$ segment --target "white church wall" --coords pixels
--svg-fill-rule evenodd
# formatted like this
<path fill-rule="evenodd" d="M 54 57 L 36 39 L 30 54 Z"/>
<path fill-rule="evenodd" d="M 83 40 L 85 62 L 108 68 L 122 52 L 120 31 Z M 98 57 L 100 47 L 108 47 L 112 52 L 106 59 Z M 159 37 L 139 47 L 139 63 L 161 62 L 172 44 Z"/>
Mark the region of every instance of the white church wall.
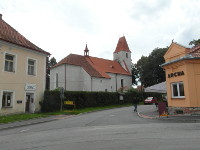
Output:
<path fill-rule="evenodd" d="M 81 91 L 91 91 L 91 77 L 82 67 L 82 71 L 83 83 L 83 87 Z"/>
<path fill-rule="evenodd" d="M 131 66 L 132 62 L 130 61 L 132 61 L 131 57 L 131 53 L 129 52 L 123 51 L 121 51 L 117 53 L 112 54 L 114 55 L 114 60 L 119 62 L 124 69 L 126 70 L 126 68 L 124 64 L 123 59 L 125 61 L 127 66 L 130 72 L 131 70 Z"/>
<path fill-rule="evenodd" d="M 129 88 L 131 88 L 132 84 L 132 77 L 131 76 L 118 74 L 108 73 L 108 74 L 111 78 L 111 84 L 113 93 L 114 92 L 120 88 L 121 88 L 121 81 L 123 78 L 123 82 L 124 86 L 123 84 L 124 88 L 126 86 Z"/>
<path fill-rule="evenodd" d="M 81 91 L 83 88 L 83 83 L 82 68 L 79 66 L 64 64 L 50 70 L 50 90 L 53 90 L 58 87 L 63 87 L 65 90 L 65 83 L 66 85 L 66 90 L 73 91 Z M 65 71 L 66 69 L 66 73 L 65 75 Z M 58 79 L 57 79 L 56 78 L 58 77 Z M 66 81 L 65 79 L 66 76 Z M 58 84 L 57 81 L 57 80 L 58 80 Z"/>
<path fill-rule="evenodd" d="M 83 80 L 82 71 L 82 67 L 73 65 L 66 65 L 66 90 L 71 91 L 81 91 L 83 88 Z"/>
<path fill-rule="evenodd" d="M 100 91 L 105 92 L 106 91 L 111 92 L 111 80 L 106 78 L 100 78 L 92 77 L 92 91 Z"/>
<path fill-rule="evenodd" d="M 60 65 L 59 67 L 53 68 L 50 70 L 50 90 L 53 90 L 57 88 L 56 81 L 57 83 L 57 79 L 56 79 L 58 76 L 58 87 L 64 87 L 64 82 L 63 84 L 64 79 L 64 75 L 65 65 Z"/>

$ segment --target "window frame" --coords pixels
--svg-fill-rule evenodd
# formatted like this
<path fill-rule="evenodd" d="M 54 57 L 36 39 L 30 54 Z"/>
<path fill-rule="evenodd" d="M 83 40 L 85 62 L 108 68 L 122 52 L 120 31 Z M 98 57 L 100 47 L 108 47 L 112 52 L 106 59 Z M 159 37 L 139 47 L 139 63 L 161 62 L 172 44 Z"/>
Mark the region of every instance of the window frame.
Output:
<path fill-rule="evenodd" d="M 9 53 L 5 52 L 4 59 L 4 69 L 3 67 L 4 72 L 13 73 L 17 72 L 16 71 L 16 60 L 17 56 L 14 54 Z M 9 62 L 9 65 L 12 61 L 13 65 L 12 63 L 12 69 L 10 72 L 8 68 L 8 70 L 6 70 L 6 62 Z M 13 58 L 13 60 L 11 61 L 12 60 L 8 60 L 7 61 L 6 56 L 12 56 Z"/>
<path fill-rule="evenodd" d="M 14 94 L 14 92 L 12 91 L 2 91 L 1 104 L 1 108 L 13 108 Z M 11 96 L 10 100 L 11 102 L 10 101 L 10 106 L 5 105 L 4 107 L 3 102 L 4 94 L 10 94 L 10 98 Z M 5 100 L 8 101 L 8 100 L 9 99 Z M 8 103 L 7 101 L 6 104 Z"/>
<path fill-rule="evenodd" d="M 182 82 L 172 82 L 171 85 L 171 94 L 172 98 L 185 98 L 184 84 L 184 82 L 180 81 Z M 180 83 L 181 85 L 182 83 L 183 87 L 184 96 L 179 95 L 182 94 L 180 92 Z M 174 86 L 175 84 L 177 89 L 175 90 L 177 90 L 177 94 L 178 94 L 176 97 L 174 94 Z"/>
<path fill-rule="evenodd" d="M 27 61 L 27 75 L 32 76 L 36 76 L 37 74 L 37 60 L 32 58 L 28 58 Z M 30 74 L 29 71 L 29 67 L 33 67 L 34 71 L 33 69 L 33 74 Z M 29 65 L 29 61 L 33 61 L 34 63 L 34 65 L 29 66 L 31 65 Z"/>

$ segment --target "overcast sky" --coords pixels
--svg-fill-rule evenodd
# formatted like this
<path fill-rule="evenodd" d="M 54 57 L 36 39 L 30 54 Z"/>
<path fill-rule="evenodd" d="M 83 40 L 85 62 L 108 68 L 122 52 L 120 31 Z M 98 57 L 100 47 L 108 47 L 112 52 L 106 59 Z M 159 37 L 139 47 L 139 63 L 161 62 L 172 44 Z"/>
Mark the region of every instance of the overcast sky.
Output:
<path fill-rule="evenodd" d="M 200 0 L 0 0 L 0 12 L 3 16 L 3 20 L 4 20 L 32 42 L 44 50 L 49 52 L 59 61 L 63 58 L 71 53 L 83 55 L 86 43 L 87 42 L 90 52 L 90 56 L 93 56 L 112 60 L 114 51 L 119 38 L 124 35 L 132 52 L 132 60 L 134 64 L 140 59 L 142 55 L 147 56 L 157 47 L 163 48 L 170 45 L 172 40 L 186 46 L 191 40 L 200 38 Z"/>

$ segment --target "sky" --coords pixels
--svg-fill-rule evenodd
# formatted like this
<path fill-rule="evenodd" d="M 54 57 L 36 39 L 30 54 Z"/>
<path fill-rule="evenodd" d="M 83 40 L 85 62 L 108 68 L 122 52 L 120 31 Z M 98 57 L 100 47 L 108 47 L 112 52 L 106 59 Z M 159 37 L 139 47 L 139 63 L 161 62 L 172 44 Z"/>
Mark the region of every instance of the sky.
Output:
<path fill-rule="evenodd" d="M 83 55 L 86 44 L 87 42 L 90 57 L 91 56 L 113 60 L 113 53 L 120 37 L 125 36 L 130 49 L 132 52 L 132 62 L 135 63 L 143 56 L 147 56 L 156 48 L 164 48 L 171 45 L 172 40 L 185 46 L 189 47 L 188 43 L 193 40 L 196 40 L 200 38 L 200 21 L 199 17 L 200 11 L 200 0 L 0 0 L 0 12 L 3 16 L 3 20 L 5 21 L 34 44 L 46 51 L 51 52 L 51 57 L 55 57 L 57 61 L 59 61 L 71 53 L 76 54 Z"/>

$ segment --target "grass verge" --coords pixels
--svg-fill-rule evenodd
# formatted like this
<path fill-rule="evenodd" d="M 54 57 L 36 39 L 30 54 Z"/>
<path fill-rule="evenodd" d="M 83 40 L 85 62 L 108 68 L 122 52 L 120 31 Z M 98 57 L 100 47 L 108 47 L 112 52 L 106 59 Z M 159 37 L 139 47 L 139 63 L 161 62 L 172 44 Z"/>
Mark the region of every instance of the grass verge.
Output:
<path fill-rule="evenodd" d="M 70 115 L 76 115 L 78 114 L 92 112 L 102 110 L 116 108 L 131 106 L 131 104 L 124 104 L 122 105 L 115 105 L 100 107 L 95 107 L 79 109 L 69 110 L 65 110 L 56 112 L 42 113 L 26 114 L 27 113 L 22 114 L 10 115 L 4 116 L 0 116 L 0 124 L 7 123 L 9 123 L 19 121 L 33 119 L 37 118 L 46 117 L 53 115 L 59 115 L 63 114 Z"/>
<path fill-rule="evenodd" d="M 38 113 L 32 114 L 28 114 L 25 113 L 23 114 L 9 115 L 5 116 L 0 116 L 0 123 L 9 123 L 23 120 L 27 120 L 37 118 L 43 117 L 47 117 L 48 115 L 49 114 Z"/>

